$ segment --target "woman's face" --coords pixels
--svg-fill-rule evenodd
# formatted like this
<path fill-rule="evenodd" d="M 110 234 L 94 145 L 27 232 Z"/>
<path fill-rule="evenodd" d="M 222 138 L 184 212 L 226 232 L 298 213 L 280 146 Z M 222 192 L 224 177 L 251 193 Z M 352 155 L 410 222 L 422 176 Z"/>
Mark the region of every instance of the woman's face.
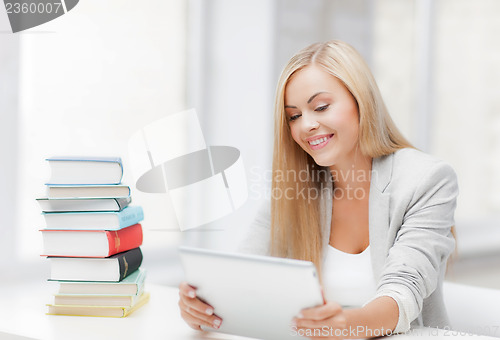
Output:
<path fill-rule="evenodd" d="M 312 157 L 318 165 L 331 167 L 343 164 L 347 166 L 354 161 L 355 150 L 358 139 L 359 119 L 358 108 L 354 98 L 341 81 L 328 73 L 318 66 L 310 65 L 296 72 L 289 80 L 285 89 L 285 110 L 293 138 L 298 145 Z"/>

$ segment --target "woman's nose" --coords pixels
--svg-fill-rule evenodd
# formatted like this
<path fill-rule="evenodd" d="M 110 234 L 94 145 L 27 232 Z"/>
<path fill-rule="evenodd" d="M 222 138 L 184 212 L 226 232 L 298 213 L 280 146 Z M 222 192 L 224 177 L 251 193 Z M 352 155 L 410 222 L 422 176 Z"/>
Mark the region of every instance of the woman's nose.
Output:
<path fill-rule="evenodd" d="M 313 115 L 303 115 L 305 119 L 303 119 L 304 127 L 305 129 L 309 131 L 318 128 L 320 124 L 319 123 L 315 118 Z"/>

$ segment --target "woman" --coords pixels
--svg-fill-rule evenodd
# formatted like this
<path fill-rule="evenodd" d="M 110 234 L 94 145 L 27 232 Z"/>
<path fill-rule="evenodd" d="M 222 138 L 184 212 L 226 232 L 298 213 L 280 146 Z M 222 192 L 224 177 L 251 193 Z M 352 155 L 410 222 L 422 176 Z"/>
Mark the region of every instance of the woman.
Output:
<path fill-rule="evenodd" d="M 409 330 L 411 326 L 445 327 L 448 323 L 442 296 L 442 283 L 448 258 L 454 248 L 454 238 L 451 231 L 458 190 L 456 176 L 449 165 L 413 148 L 397 129 L 389 116 L 372 75 L 362 58 L 351 46 L 339 41 L 311 45 L 294 56 L 285 67 L 278 84 L 275 106 L 275 132 L 271 204 L 259 213 L 242 248 L 249 252 L 313 261 L 320 272 L 327 304 L 302 311 L 292 322 L 298 334 L 313 335 L 322 333 L 313 331 L 327 327 L 332 330 L 331 336 L 363 338 Z M 193 288 L 183 282 L 180 287 L 181 315 L 193 329 L 203 325 L 219 328 L 222 320 L 213 314 L 213 308 L 197 299 Z M 308 173 L 307 178 L 289 175 L 291 171 Z"/>

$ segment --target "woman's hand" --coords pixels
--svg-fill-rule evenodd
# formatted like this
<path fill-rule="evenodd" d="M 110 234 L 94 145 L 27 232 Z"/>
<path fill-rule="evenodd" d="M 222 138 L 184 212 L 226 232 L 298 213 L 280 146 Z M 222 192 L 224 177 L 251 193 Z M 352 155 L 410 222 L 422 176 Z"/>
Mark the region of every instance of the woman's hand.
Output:
<path fill-rule="evenodd" d="M 305 309 L 296 317 L 292 320 L 292 330 L 299 335 L 314 339 L 337 339 L 346 337 L 347 323 L 344 311 L 340 305 L 334 302 L 329 302 L 325 304 L 317 307 Z"/>
<path fill-rule="evenodd" d="M 196 289 L 184 282 L 179 285 L 179 294 L 180 298 L 178 304 L 180 308 L 181 316 L 190 327 L 196 330 L 201 330 L 200 326 L 205 326 L 217 329 L 221 326 L 222 319 L 215 315 L 213 307 L 203 302 L 196 297 Z"/>

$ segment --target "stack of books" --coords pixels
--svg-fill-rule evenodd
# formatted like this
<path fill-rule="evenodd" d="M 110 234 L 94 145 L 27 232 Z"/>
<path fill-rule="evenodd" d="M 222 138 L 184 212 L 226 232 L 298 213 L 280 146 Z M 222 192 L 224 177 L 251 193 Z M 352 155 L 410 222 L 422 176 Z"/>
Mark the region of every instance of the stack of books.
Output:
<path fill-rule="evenodd" d="M 43 238 L 43 254 L 50 262 L 50 280 L 59 282 L 59 289 L 54 298 L 54 303 L 48 305 L 48 314 L 61 315 L 124 317 L 147 302 L 150 294 L 144 291 L 146 271 L 140 267 L 143 257 L 140 247 L 143 240 L 142 226 L 138 223 L 144 219 L 142 207 L 130 205 L 131 201 L 130 188 L 122 184 L 123 168 L 121 158 L 85 157 L 55 157 L 47 159 L 51 169 L 51 177 L 46 185 L 47 197 L 37 199 L 42 210 L 46 225 L 41 231 Z"/>

